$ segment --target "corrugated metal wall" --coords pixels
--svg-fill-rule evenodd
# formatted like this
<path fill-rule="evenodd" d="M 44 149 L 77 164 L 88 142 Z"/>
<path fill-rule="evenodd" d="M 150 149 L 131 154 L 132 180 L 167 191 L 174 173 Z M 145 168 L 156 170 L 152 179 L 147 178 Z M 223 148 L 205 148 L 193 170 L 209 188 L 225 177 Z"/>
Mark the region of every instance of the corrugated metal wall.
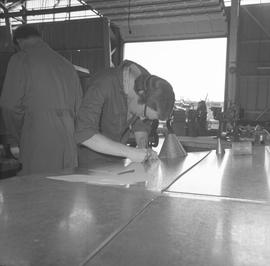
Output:
<path fill-rule="evenodd" d="M 256 112 L 258 114 L 266 109 L 270 107 L 270 91 L 269 93 L 270 87 L 270 76 L 240 76 L 239 81 L 239 99 L 241 107 L 244 108 L 245 112 L 250 112 L 248 113 L 253 114 L 256 116 Z"/>
<path fill-rule="evenodd" d="M 270 5 L 256 5 L 254 6 L 241 6 L 240 11 L 240 18 L 238 44 L 238 89 L 237 91 L 238 101 L 244 110 L 244 119 L 249 120 L 256 120 L 259 116 L 261 121 L 270 120 L 270 41 Z M 261 115 L 264 111 L 266 114 Z"/>
<path fill-rule="evenodd" d="M 109 28 L 107 20 L 102 18 L 98 18 L 96 19 L 64 21 L 60 22 L 44 23 L 39 24 L 38 27 L 42 34 L 43 39 L 49 43 L 53 48 L 64 56 L 74 64 L 81 66 L 85 68 L 89 69 L 90 73 L 94 73 L 101 68 L 110 65 L 109 36 Z"/>
<path fill-rule="evenodd" d="M 53 48 L 73 63 L 82 67 L 89 69 L 90 73 L 94 73 L 104 67 L 110 66 L 110 29 L 107 20 L 102 18 L 93 18 L 95 19 L 66 21 L 35 24 L 41 33 L 44 40 Z M 6 27 L 0 27 L 0 89 L 2 86 L 2 82 L 6 71 L 7 63 L 12 53 L 12 49 L 7 46 L 7 42 Z"/>

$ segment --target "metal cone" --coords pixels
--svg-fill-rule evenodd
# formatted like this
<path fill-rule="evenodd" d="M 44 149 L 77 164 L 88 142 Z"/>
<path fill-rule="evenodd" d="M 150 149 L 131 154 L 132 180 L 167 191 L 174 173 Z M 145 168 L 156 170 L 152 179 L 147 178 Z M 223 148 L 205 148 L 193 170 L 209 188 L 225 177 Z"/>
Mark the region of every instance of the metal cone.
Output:
<path fill-rule="evenodd" d="M 179 157 L 183 157 L 187 155 L 187 153 L 178 139 L 174 133 L 169 133 L 165 138 L 165 139 L 159 154 L 159 158 L 170 158 L 170 159 Z"/>

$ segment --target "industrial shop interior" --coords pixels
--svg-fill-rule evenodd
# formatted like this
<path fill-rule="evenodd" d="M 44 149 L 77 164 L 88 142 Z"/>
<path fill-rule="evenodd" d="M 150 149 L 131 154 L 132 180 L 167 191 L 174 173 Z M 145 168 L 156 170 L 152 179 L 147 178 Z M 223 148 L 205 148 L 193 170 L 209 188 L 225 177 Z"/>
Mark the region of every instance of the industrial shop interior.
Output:
<path fill-rule="evenodd" d="M 97 266 L 151 266 L 199 266 L 266 266 L 270 265 L 270 111 L 270 0 L 63 0 L 0 0 L 0 266 Z"/>

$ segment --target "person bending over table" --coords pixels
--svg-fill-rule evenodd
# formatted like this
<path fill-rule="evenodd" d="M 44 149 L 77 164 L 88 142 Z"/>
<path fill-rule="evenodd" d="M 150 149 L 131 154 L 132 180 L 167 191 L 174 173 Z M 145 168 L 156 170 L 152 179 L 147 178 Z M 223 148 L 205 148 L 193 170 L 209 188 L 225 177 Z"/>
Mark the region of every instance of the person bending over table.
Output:
<path fill-rule="evenodd" d="M 84 96 L 81 104 L 76 122 L 76 127 L 75 138 L 78 144 L 79 167 L 89 167 L 94 160 L 101 158 L 110 158 L 114 157 L 127 158 L 134 162 L 142 162 L 148 159 L 158 159 L 157 153 L 147 147 L 148 141 L 148 132 L 150 131 L 151 123 L 154 119 L 166 120 L 170 117 L 175 101 L 175 95 L 172 86 L 165 80 L 157 76 L 150 74 L 145 68 L 134 62 L 125 59 L 118 67 L 105 69 L 94 76 L 92 81 Z M 134 135 L 137 145 L 133 147 L 126 145 L 131 131 Z"/>

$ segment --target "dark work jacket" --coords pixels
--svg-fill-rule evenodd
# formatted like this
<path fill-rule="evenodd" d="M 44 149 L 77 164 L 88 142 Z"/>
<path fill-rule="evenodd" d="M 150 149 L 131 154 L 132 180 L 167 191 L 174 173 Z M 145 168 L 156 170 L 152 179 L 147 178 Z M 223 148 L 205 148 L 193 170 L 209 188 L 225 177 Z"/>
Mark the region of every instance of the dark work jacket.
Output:
<path fill-rule="evenodd" d="M 79 79 L 73 65 L 63 57 L 50 48 L 47 44 L 40 39 L 36 43 L 17 53 L 11 57 L 7 70 L 0 102 L 2 109 L 7 133 L 17 140 L 20 150 L 20 158 L 23 168 L 21 174 L 27 174 L 49 172 L 53 172 L 67 168 L 72 168 L 77 166 L 77 154 L 76 145 L 74 137 L 75 123 L 75 116 L 78 111 L 82 96 L 82 92 Z"/>
<path fill-rule="evenodd" d="M 130 132 L 128 129 L 123 136 L 123 132 L 127 129 L 129 124 L 127 98 L 123 88 L 123 81 L 121 68 L 109 68 L 98 73 L 93 79 L 83 98 L 82 104 L 80 108 L 77 120 L 76 133 L 76 140 L 79 144 L 90 138 L 95 134 L 100 133 L 109 138 L 117 142 L 126 143 L 129 137 Z M 93 161 L 106 158 L 110 160 L 118 159 L 116 157 L 103 154 L 94 151 L 86 147 L 79 145 L 79 167 L 88 167 L 93 165 Z M 149 130 L 149 125 L 139 120 L 133 125 L 133 131 L 144 131 Z"/>

